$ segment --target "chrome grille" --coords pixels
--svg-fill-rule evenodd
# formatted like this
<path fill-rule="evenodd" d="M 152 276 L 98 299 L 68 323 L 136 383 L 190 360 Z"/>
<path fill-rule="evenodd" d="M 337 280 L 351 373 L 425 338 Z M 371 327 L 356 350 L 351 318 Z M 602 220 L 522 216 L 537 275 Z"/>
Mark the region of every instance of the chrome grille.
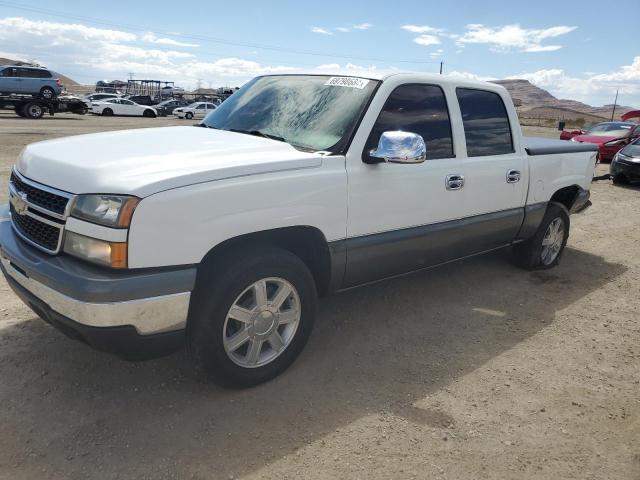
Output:
<path fill-rule="evenodd" d="M 55 254 L 60 252 L 65 223 L 73 195 L 32 181 L 22 176 L 14 169 L 10 177 L 9 188 L 10 211 L 12 224 L 17 234 L 28 243 L 50 254 Z"/>
<path fill-rule="evenodd" d="M 62 230 L 62 225 L 57 227 L 47 224 L 28 215 L 22 214 L 17 214 L 13 206 L 14 205 L 10 205 L 10 210 L 12 221 L 14 226 L 21 234 L 47 251 L 55 252 L 58 248 L 59 241 Z"/>
<path fill-rule="evenodd" d="M 13 171 L 10 178 L 10 181 L 18 192 L 22 192 L 26 194 L 29 202 L 46 210 L 60 215 L 64 214 L 69 198 L 49 191 L 42 190 L 27 183 L 19 178 L 15 171 Z"/>

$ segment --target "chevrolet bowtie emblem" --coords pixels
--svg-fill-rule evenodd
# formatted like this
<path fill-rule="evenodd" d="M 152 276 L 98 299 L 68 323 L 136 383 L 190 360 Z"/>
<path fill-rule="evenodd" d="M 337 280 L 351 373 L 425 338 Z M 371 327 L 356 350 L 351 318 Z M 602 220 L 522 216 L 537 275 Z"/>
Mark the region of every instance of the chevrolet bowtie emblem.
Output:
<path fill-rule="evenodd" d="M 20 192 L 15 196 L 10 197 L 10 201 L 13 206 L 14 212 L 20 215 L 24 215 L 28 209 L 27 198 L 27 194 Z"/>

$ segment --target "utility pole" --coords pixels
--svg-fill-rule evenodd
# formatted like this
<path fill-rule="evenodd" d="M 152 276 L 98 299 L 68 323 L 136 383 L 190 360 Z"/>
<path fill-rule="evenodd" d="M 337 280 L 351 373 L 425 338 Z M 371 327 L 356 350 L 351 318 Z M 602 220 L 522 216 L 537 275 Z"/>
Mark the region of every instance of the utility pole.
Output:
<path fill-rule="evenodd" d="M 611 118 L 611 122 L 612 121 L 614 120 L 614 116 L 617 104 L 618 94 L 618 92 L 620 91 L 616 90 L 616 94 L 613 107 Z"/>
<path fill-rule="evenodd" d="M 134 76 L 135 78 L 135 73 L 133 72 L 129 72 L 128 75 L 129 80 L 133 80 Z"/>
<path fill-rule="evenodd" d="M 440 64 L 440 72 L 439 70 L 440 75 L 442 75 L 443 69 L 443 63 L 444 63 L 441 59 Z"/>

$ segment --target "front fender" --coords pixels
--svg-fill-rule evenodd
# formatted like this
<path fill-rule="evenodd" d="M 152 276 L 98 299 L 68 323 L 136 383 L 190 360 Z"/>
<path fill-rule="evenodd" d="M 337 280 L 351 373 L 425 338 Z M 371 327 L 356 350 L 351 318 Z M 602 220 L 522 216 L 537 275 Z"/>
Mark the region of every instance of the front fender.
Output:
<path fill-rule="evenodd" d="M 165 191 L 144 198 L 137 207 L 133 217 L 129 235 L 129 268 L 140 268 L 189 264 L 198 264 L 209 250 L 226 240 L 251 233 L 278 228 L 297 226 L 310 226 L 319 229 L 328 241 L 343 239 L 346 235 L 347 207 L 347 182 L 343 157 L 325 157 L 320 167 L 240 177 L 198 184 Z"/>

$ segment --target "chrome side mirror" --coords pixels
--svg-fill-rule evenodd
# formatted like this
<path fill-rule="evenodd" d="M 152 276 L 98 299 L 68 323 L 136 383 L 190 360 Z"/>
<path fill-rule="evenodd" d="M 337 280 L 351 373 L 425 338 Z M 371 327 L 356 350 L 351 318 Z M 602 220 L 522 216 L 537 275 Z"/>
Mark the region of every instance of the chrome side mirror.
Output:
<path fill-rule="evenodd" d="M 376 159 L 380 159 L 381 162 L 398 163 L 406 163 L 410 164 L 417 163 L 423 163 L 426 159 L 426 145 L 422 137 L 416 133 L 400 131 L 386 131 L 381 134 L 377 148 L 369 152 L 369 156 Z"/>

